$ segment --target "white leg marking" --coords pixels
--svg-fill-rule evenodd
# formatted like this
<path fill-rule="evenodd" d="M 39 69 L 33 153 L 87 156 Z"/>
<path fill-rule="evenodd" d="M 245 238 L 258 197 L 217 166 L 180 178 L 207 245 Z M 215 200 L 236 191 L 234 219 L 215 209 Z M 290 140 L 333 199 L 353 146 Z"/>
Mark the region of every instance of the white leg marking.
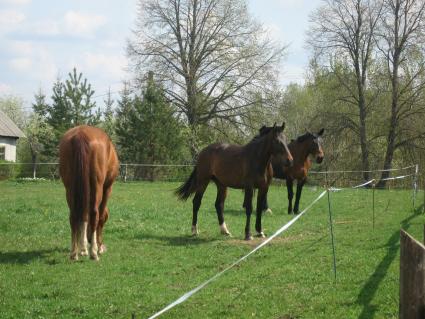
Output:
<path fill-rule="evenodd" d="M 197 236 L 199 233 L 199 231 L 197 225 L 192 225 L 192 234 L 193 236 Z"/>
<path fill-rule="evenodd" d="M 107 250 L 106 245 L 102 244 L 101 244 L 99 248 L 99 254 L 102 254 L 106 252 Z"/>
<path fill-rule="evenodd" d="M 96 231 L 95 230 L 92 234 L 92 238 L 90 251 L 90 255 L 91 259 L 98 260 L 99 260 L 98 255 L 98 248 L 96 235 Z"/>
<path fill-rule="evenodd" d="M 80 250 L 81 248 L 80 255 L 83 256 L 87 256 L 88 254 L 88 250 L 87 245 L 88 247 L 87 236 L 87 232 L 88 222 L 84 222 L 81 224 L 80 231 Z"/>
<path fill-rule="evenodd" d="M 271 209 L 269 207 L 264 213 L 264 214 L 268 214 L 272 215 L 273 213 Z"/>
<path fill-rule="evenodd" d="M 225 222 L 223 222 L 223 224 L 219 226 L 220 228 L 221 235 L 222 234 L 227 236 L 231 236 L 231 233 L 228 231 L 227 226 Z"/>
<path fill-rule="evenodd" d="M 71 237 L 71 246 L 70 259 L 73 260 L 78 260 L 78 234 L 73 234 L 72 232 Z"/>

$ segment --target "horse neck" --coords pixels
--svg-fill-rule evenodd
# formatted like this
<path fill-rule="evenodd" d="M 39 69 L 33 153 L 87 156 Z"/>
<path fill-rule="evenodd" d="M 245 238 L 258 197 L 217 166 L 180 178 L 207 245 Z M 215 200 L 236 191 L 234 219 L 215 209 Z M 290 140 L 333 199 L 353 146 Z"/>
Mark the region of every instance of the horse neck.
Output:
<path fill-rule="evenodd" d="M 259 173 L 265 172 L 267 168 L 271 161 L 272 155 L 272 149 L 271 151 L 272 144 L 272 140 L 267 136 L 265 136 L 245 146 L 249 149 L 248 158 L 255 159 L 255 163 L 252 163 L 256 168 Z"/>
<path fill-rule="evenodd" d="M 299 142 L 295 141 L 295 142 L 292 148 L 289 146 L 291 152 L 294 157 L 294 158 L 298 159 L 299 162 L 303 164 L 310 159 L 307 157 L 310 155 L 309 148 L 309 140 L 305 140 L 307 141 Z"/>

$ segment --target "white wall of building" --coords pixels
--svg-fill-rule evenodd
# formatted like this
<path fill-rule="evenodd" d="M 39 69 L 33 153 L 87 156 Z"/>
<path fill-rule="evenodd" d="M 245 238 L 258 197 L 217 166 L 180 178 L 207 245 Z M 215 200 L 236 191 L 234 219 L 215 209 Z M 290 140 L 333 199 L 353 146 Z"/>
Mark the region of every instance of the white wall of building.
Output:
<path fill-rule="evenodd" d="M 16 162 L 16 148 L 17 140 L 16 138 L 6 137 L 1 137 L 0 135 L 0 146 L 5 146 L 5 160 L 10 161 Z"/>

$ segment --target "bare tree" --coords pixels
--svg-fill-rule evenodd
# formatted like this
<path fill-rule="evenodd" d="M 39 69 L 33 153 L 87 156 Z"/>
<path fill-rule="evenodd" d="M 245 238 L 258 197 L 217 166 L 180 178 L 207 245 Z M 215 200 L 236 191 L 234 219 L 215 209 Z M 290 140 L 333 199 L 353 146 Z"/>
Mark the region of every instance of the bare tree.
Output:
<path fill-rule="evenodd" d="M 387 70 L 390 81 L 391 98 L 390 115 L 388 127 L 387 143 L 383 169 L 391 169 L 395 151 L 399 148 L 413 143 L 419 139 L 425 137 L 423 125 L 421 131 L 412 130 L 412 126 L 418 119 L 418 115 L 423 115 L 425 111 L 422 99 L 425 86 L 425 64 L 424 60 L 425 40 L 425 0 L 384 0 L 384 11 L 380 24 L 381 28 L 378 39 L 379 49 L 383 54 L 387 63 Z M 389 177 L 389 171 L 384 171 L 381 176 L 380 186 L 386 185 L 382 179 Z"/>
<path fill-rule="evenodd" d="M 332 67 L 339 64 L 331 61 L 348 61 L 354 78 L 347 76 L 338 76 L 338 72 L 335 72 L 341 85 L 346 93 L 340 97 L 342 101 L 355 107 L 358 111 L 358 121 L 347 118 L 342 121 L 351 123 L 351 128 L 358 134 L 360 142 L 362 166 L 364 179 L 369 179 L 369 154 L 367 125 L 368 110 L 371 104 L 366 98 L 365 94 L 367 87 L 367 77 L 368 69 L 371 63 L 374 50 L 374 43 L 375 32 L 382 8 L 380 1 L 370 0 L 325 0 L 323 5 L 311 16 L 311 25 L 308 35 L 308 42 L 314 49 L 316 59 Z"/>
<path fill-rule="evenodd" d="M 140 0 L 138 17 L 133 39 L 129 41 L 128 53 L 139 76 L 154 70 L 157 79 L 163 83 L 167 96 L 184 116 L 192 130 L 199 124 L 208 124 L 214 119 L 222 119 L 239 123 L 238 119 L 243 115 L 247 107 L 258 101 L 257 95 L 252 92 L 266 92 L 276 80 L 277 67 L 285 48 L 277 45 L 267 36 L 266 30 L 248 15 L 246 0 Z"/>

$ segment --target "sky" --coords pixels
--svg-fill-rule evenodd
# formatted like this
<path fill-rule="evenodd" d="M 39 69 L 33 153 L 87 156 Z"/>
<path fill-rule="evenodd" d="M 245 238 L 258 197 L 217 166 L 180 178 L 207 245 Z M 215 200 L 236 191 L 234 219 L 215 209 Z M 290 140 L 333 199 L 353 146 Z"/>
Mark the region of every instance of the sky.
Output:
<path fill-rule="evenodd" d="M 103 107 L 103 100 L 109 87 L 115 98 L 122 87 L 122 82 L 132 76 L 127 69 L 127 60 L 125 52 L 126 42 L 131 36 L 131 31 L 135 24 L 138 2 L 143 0 L 24 0 L 0 0 L 0 95 L 15 95 L 23 98 L 26 109 L 30 109 L 34 94 L 40 89 L 49 96 L 54 81 L 58 78 L 64 79 L 74 66 L 82 72 L 94 89 L 97 104 Z M 250 13 L 269 30 L 271 36 L 282 43 L 288 45 L 287 53 L 280 70 L 280 79 L 283 85 L 293 82 L 302 83 L 306 66 L 310 55 L 305 47 L 305 33 L 308 27 L 309 14 L 320 4 L 320 0 L 248 0 Z"/>

